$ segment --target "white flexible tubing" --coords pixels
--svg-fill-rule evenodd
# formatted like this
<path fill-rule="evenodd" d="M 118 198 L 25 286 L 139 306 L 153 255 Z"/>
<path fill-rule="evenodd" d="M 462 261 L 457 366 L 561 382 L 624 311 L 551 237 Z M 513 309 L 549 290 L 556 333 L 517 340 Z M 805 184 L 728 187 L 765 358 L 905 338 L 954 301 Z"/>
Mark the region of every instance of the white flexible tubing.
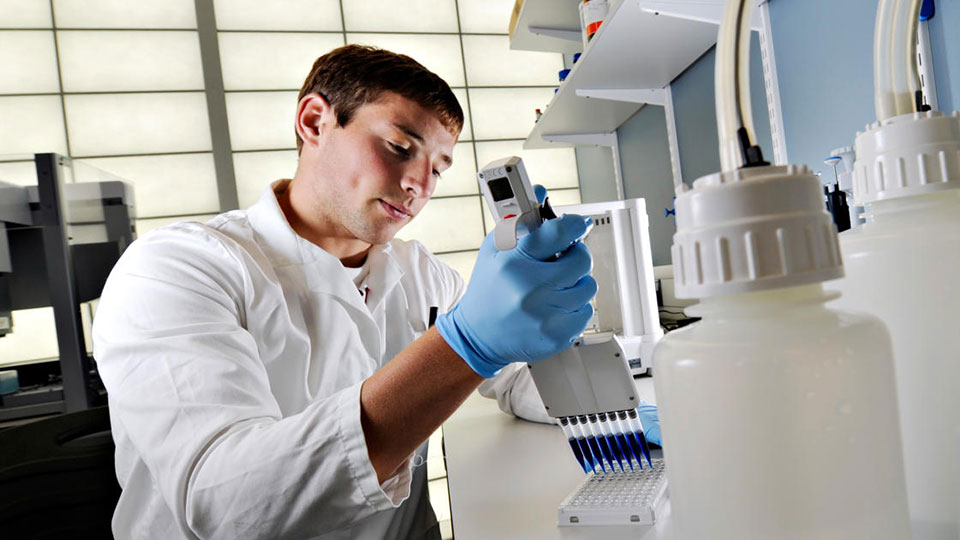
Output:
<path fill-rule="evenodd" d="M 741 120 L 751 141 L 755 140 L 750 97 L 749 74 L 749 52 L 751 32 L 750 23 L 754 6 L 754 0 L 730 0 L 726 6 L 723 19 L 718 32 L 715 72 L 715 94 L 720 158 L 722 171 L 732 171 L 743 165 L 740 145 L 737 135 Z M 740 99 L 738 104 L 735 79 L 739 78 L 740 90 Z M 737 26 L 738 16 L 740 20 L 739 42 L 737 42 Z M 739 77 L 737 73 L 738 62 L 742 62 Z"/>
<path fill-rule="evenodd" d="M 891 59 L 889 59 L 892 64 L 892 79 L 895 105 L 897 115 L 915 112 L 915 93 L 917 86 L 911 77 L 917 77 L 916 60 L 916 46 L 915 48 L 917 18 L 914 14 L 914 8 L 919 13 L 920 4 L 919 0 L 896 0 L 895 6 L 893 10 Z"/>
<path fill-rule="evenodd" d="M 898 115 L 916 112 L 915 94 L 920 89 L 918 68 L 916 62 L 916 50 L 917 28 L 922 0 L 880 0 L 875 30 L 874 56 L 875 102 L 877 119 L 881 121 Z"/>
<path fill-rule="evenodd" d="M 893 57 L 892 50 L 894 41 L 893 24 L 895 4 L 897 0 L 880 0 L 877 10 L 874 37 L 874 65 L 875 107 L 877 120 L 881 121 L 896 116 L 897 110 L 894 90 L 893 73 Z"/>

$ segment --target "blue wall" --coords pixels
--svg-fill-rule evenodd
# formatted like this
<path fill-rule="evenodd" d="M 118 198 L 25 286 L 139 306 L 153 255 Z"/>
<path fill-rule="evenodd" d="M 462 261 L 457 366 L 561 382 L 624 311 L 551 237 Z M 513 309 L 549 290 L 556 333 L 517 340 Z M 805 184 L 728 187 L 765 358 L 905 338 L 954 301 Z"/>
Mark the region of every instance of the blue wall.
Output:
<path fill-rule="evenodd" d="M 773 0 L 770 4 L 772 31 L 789 163 L 808 165 L 816 171 L 827 171 L 823 161 L 834 148 L 853 145 L 855 134 L 875 119 L 873 92 L 872 44 L 877 0 Z"/>
<path fill-rule="evenodd" d="M 603 202 L 617 199 L 617 192 L 614 178 L 612 155 L 611 150 L 607 147 L 576 147 L 575 150 L 580 183 L 581 201 L 586 202 Z"/>
<path fill-rule="evenodd" d="M 770 4 L 772 29 L 789 161 L 796 164 L 807 164 L 815 170 L 827 171 L 823 161 L 835 147 L 852 146 L 857 132 L 876 120 L 874 107 L 872 54 L 874 26 L 878 0 L 772 0 Z M 956 33 L 960 27 L 960 0 L 936 0 L 936 16 L 929 22 L 940 110 L 951 111 L 958 107 L 960 95 L 960 40 Z"/>
<path fill-rule="evenodd" d="M 670 249 L 675 228 L 674 217 L 666 216 L 664 210 L 673 206 L 673 183 L 664 107 L 646 105 L 618 130 L 621 155 L 621 165 L 624 181 L 625 198 L 645 198 L 650 227 L 651 245 L 654 265 L 670 264 Z"/>

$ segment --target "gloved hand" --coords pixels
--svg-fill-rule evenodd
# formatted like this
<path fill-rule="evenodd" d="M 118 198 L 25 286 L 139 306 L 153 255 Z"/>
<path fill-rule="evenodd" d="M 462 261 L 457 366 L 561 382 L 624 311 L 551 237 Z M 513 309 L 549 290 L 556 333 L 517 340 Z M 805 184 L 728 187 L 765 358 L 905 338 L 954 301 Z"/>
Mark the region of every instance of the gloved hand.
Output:
<path fill-rule="evenodd" d="M 583 331 L 594 312 L 589 302 L 597 292 L 597 282 L 589 275 L 592 265 L 592 258 L 587 247 L 581 241 L 593 220 L 576 215 L 567 215 L 545 222 L 537 229 L 520 239 L 514 249 L 503 251 L 495 249 L 493 233 L 487 235 L 480 249 L 470 283 L 462 299 L 455 308 L 437 319 L 436 326 L 442 337 L 467 363 L 474 371 L 484 377 L 491 377 L 510 362 L 534 362 L 557 354 L 568 348 Z"/>
<path fill-rule="evenodd" d="M 658 411 L 656 406 L 650 404 L 644 400 L 640 400 L 640 404 L 637 408 L 638 416 L 643 428 L 645 438 L 650 443 L 662 446 L 660 425 L 658 415 Z"/>

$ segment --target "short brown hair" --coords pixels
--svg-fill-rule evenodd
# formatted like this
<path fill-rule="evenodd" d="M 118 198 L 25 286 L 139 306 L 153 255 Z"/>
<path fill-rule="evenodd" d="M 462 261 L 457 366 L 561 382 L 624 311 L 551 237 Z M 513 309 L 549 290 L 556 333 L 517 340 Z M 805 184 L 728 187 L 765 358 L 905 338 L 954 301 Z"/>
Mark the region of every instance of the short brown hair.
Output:
<path fill-rule="evenodd" d="M 299 93 L 298 102 L 310 93 L 318 93 L 334 108 L 338 126 L 346 126 L 359 106 L 376 101 L 385 92 L 393 92 L 437 113 L 444 126 L 455 135 L 459 134 L 464 122 L 463 112 L 453 92 L 445 81 L 408 56 L 369 46 L 346 45 L 319 57 L 314 64 Z M 297 133 L 298 154 L 304 142 Z"/>

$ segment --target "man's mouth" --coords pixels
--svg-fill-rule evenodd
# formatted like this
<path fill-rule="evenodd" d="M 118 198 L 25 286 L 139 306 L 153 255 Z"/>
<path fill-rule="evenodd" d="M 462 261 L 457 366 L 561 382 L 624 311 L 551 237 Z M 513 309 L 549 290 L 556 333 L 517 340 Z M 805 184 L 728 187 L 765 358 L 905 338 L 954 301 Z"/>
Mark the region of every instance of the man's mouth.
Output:
<path fill-rule="evenodd" d="M 402 207 L 394 205 L 383 200 L 384 199 L 378 199 L 381 205 L 390 216 L 397 220 L 405 220 L 410 218 L 413 216 L 409 211 Z"/>

